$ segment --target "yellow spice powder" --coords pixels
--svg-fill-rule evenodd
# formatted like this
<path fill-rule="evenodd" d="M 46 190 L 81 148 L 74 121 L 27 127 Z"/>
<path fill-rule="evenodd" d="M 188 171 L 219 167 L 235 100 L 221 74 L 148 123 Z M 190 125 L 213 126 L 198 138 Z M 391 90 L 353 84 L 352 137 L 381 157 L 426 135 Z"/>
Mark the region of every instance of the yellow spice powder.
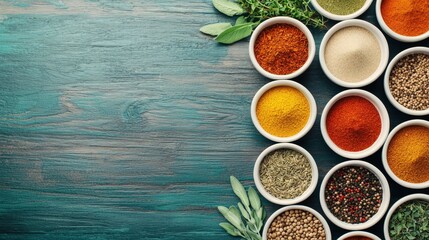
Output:
<path fill-rule="evenodd" d="M 429 181 L 429 128 L 423 126 L 414 126 L 406 127 L 400 130 L 394 135 L 389 144 L 387 151 L 387 162 L 393 173 L 399 178 L 407 182 L 418 183 Z"/>
<path fill-rule="evenodd" d="M 310 105 L 306 97 L 298 90 L 292 87 L 284 86 L 279 86 L 270 89 L 261 96 L 256 107 L 256 112 L 257 118 L 262 128 L 269 133 L 278 137 L 289 137 L 295 135 L 303 129 L 309 119 L 310 113 Z"/>

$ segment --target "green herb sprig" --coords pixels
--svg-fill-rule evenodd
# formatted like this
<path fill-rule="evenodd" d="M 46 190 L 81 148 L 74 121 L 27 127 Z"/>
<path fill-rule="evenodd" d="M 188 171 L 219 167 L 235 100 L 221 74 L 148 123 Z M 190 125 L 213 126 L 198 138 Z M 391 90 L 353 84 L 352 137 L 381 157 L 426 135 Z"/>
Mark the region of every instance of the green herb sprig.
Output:
<path fill-rule="evenodd" d="M 228 16 L 233 16 L 242 15 L 237 20 L 233 26 L 231 23 L 218 23 L 206 25 L 199 29 L 200 31 L 206 34 L 211 35 L 216 37 L 215 40 L 221 43 L 228 44 L 234 43 L 251 35 L 253 29 L 263 21 L 269 18 L 277 16 L 289 16 L 297 19 L 303 22 L 304 24 L 318 28 L 324 28 L 326 22 L 322 16 L 321 16 L 310 7 L 310 0 L 239 0 L 235 1 L 227 0 L 212 0 L 213 6 L 222 13 Z"/>
<path fill-rule="evenodd" d="M 247 240 L 261 240 L 262 238 L 260 232 L 262 228 L 266 213 L 261 203 L 257 192 L 251 187 L 249 187 L 247 192 L 238 179 L 231 175 L 230 180 L 233 191 L 241 201 L 235 206 L 230 206 L 229 208 L 222 206 L 218 206 L 218 210 L 228 222 L 223 222 L 219 224 L 229 235 L 242 237 Z"/>
<path fill-rule="evenodd" d="M 398 240 L 429 239 L 429 203 L 425 201 L 415 201 L 406 203 L 398 208 L 392 216 L 389 223 L 389 233 L 392 240 Z"/>

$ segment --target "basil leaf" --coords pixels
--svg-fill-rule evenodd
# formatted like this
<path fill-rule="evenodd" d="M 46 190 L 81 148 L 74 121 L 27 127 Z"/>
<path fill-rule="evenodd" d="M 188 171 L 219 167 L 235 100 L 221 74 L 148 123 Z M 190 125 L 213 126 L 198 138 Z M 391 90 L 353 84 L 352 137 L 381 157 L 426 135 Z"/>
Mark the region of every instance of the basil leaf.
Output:
<path fill-rule="evenodd" d="M 224 14 L 228 16 L 240 15 L 244 13 L 245 11 L 238 3 L 227 0 L 213 0 L 212 2 L 214 7 L 219 11 Z"/>
<path fill-rule="evenodd" d="M 204 26 L 199 29 L 201 32 L 209 35 L 216 36 L 223 32 L 224 31 L 233 26 L 229 23 L 216 23 L 214 24 L 209 24 Z"/>
<path fill-rule="evenodd" d="M 250 202 L 250 203 L 253 209 L 258 210 L 261 206 L 260 200 L 258 195 L 255 190 L 251 187 L 250 186 L 248 190 L 248 194 Z"/>
<path fill-rule="evenodd" d="M 223 222 L 218 225 L 220 226 L 229 234 L 233 236 L 238 236 L 240 235 L 238 229 L 237 229 L 229 223 L 225 222 Z"/>
<path fill-rule="evenodd" d="M 233 176 L 230 177 L 231 185 L 235 194 L 239 197 L 241 201 L 244 205 L 247 209 L 249 205 L 249 200 L 247 196 L 246 192 L 243 186 L 239 181 L 238 179 Z"/>
<path fill-rule="evenodd" d="M 218 42 L 226 44 L 230 44 L 238 41 L 247 37 L 251 35 L 252 31 L 252 23 L 247 23 L 245 24 L 237 25 L 229 28 L 224 31 L 218 35 L 215 39 Z"/>

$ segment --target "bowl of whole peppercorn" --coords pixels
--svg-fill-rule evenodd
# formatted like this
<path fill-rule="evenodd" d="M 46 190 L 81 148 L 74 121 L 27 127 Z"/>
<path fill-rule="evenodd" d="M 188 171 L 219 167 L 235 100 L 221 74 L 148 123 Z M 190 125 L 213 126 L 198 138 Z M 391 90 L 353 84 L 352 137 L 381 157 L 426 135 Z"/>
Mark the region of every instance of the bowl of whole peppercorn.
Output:
<path fill-rule="evenodd" d="M 305 24 L 291 17 L 286 17 L 281 16 L 268 19 L 259 24 L 253 32 L 249 44 L 249 56 L 252 63 L 256 70 L 263 75 L 271 79 L 289 79 L 297 77 L 305 71 L 310 65 L 314 58 L 316 50 L 315 42 L 312 34 Z"/>
<path fill-rule="evenodd" d="M 387 97 L 393 106 L 404 113 L 411 115 L 418 116 L 429 115 L 429 48 L 427 47 L 414 47 L 405 50 L 396 55 L 389 64 L 384 75 L 384 89 Z"/>
<path fill-rule="evenodd" d="M 286 206 L 278 210 L 271 215 L 266 222 L 262 234 L 262 239 L 265 240 L 302 239 L 331 240 L 332 238 L 330 229 L 328 224 L 321 214 L 311 208 L 300 205 Z"/>
<path fill-rule="evenodd" d="M 400 199 L 392 205 L 387 214 L 384 223 L 384 228 L 383 226 L 385 240 L 395 240 L 408 239 L 425 240 L 429 239 L 429 195 L 420 193 L 408 195 Z"/>
<path fill-rule="evenodd" d="M 355 231 L 344 234 L 337 240 L 381 240 L 380 238 L 373 234 L 368 232 L 362 231 Z"/>
<path fill-rule="evenodd" d="M 379 221 L 387 211 L 390 199 L 390 190 L 389 185 L 385 177 L 379 169 L 367 162 L 359 160 L 351 160 L 339 164 L 335 166 L 327 173 L 322 182 L 320 190 L 320 201 L 323 211 L 330 220 L 336 225 L 344 229 L 351 230 L 362 230 L 371 227 Z"/>

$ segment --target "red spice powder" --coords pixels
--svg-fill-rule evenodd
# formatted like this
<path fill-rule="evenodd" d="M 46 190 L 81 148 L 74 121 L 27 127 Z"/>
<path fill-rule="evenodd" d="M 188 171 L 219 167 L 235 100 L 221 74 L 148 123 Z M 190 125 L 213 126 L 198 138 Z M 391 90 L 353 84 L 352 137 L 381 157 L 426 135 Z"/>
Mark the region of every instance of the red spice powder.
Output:
<path fill-rule="evenodd" d="M 275 24 L 263 30 L 258 36 L 255 42 L 254 51 L 256 59 L 260 66 L 265 70 L 273 74 L 282 75 L 289 74 L 294 72 L 304 65 L 308 57 L 308 40 L 305 34 L 300 30 L 298 28 L 288 24 Z"/>
<path fill-rule="evenodd" d="M 362 236 L 356 236 L 352 237 L 349 237 L 343 240 L 372 240 L 374 239 Z"/>
<path fill-rule="evenodd" d="M 335 144 L 342 149 L 348 151 L 361 151 L 371 146 L 377 139 L 381 131 L 381 118 L 377 109 L 372 103 L 363 97 L 355 96 L 351 96 L 340 99 L 333 105 L 327 115 L 326 124 L 328 135 Z"/>
<path fill-rule="evenodd" d="M 426 33 L 429 29 L 429 0 L 383 0 L 381 3 L 381 14 L 385 23 L 390 28 L 395 32 L 402 35 L 409 36 L 417 36 Z"/>

